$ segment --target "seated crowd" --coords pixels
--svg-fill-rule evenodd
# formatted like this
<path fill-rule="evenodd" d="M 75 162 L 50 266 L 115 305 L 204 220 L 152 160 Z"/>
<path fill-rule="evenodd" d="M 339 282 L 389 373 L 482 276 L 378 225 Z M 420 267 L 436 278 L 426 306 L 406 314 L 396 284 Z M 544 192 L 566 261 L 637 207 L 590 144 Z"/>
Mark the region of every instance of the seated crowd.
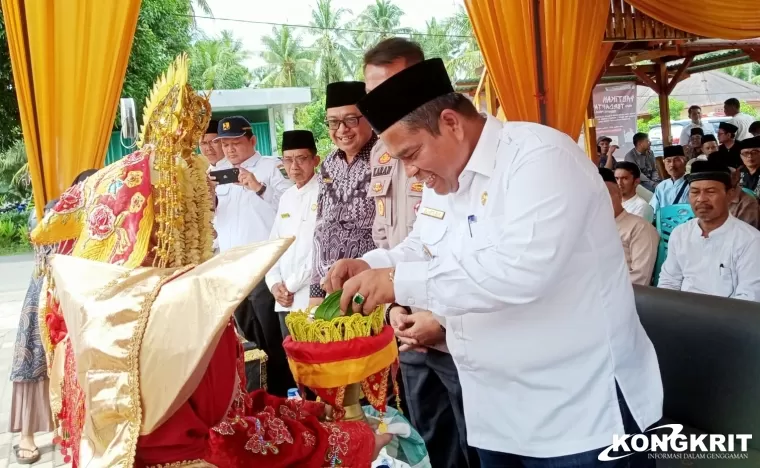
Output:
<path fill-rule="evenodd" d="M 760 122 L 739 111 L 739 101 L 732 98 L 725 101 L 724 110 L 731 120 L 719 123 L 717 136 L 712 134 L 711 125 L 701 123 L 701 108 L 693 105 L 688 112 L 693 122 L 682 130 L 680 145 L 664 146 L 662 160 L 666 174 L 661 174 L 647 134 L 638 132 L 633 138 L 633 147 L 620 162 L 615 162 L 613 154 L 616 148 L 609 137 L 601 136 L 597 142 L 599 172 L 608 187 L 617 224 L 633 283 L 732 298 L 760 301 L 760 269 L 755 267 L 755 260 L 760 254 L 760 132 Z"/>

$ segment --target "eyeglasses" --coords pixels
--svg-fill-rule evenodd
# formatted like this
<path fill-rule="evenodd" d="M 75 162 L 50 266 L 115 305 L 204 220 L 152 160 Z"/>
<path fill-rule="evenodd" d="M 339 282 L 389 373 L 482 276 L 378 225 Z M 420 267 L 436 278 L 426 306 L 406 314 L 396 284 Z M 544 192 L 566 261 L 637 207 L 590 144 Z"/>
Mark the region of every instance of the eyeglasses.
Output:
<path fill-rule="evenodd" d="M 307 162 L 310 158 L 308 156 L 300 155 L 301 156 L 291 157 L 283 157 L 282 160 L 285 165 L 291 165 L 295 162 L 300 166 Z"/>
<path fill-rule="evenodd" d="M 739 154 L 743 157 L 760 157 L 760 149 L 752 149 L 748 150 L 742 150 Z"/>
<path fill-rule="evenodd" d="M 350 116 L 343 119 L 329 119 L 325 122 L 330 130 L 335 130 L 339 129 L 342 123 L 346 128 L 354 128 L 359 125 L 360 119 L 364 116 Z"/>

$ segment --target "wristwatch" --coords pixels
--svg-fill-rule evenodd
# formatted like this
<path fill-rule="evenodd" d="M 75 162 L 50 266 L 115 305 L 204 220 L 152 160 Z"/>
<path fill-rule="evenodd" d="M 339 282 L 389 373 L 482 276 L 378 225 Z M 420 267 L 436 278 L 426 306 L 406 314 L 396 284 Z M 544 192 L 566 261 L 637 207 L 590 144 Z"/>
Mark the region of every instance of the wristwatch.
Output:
<path fill-rule="evenodd" d="M 262 182 L 261 187 L 256 193 L 256 195 L 261 196 L 263 195 L 267 187 L 267 185 L 263 183 Z"/>

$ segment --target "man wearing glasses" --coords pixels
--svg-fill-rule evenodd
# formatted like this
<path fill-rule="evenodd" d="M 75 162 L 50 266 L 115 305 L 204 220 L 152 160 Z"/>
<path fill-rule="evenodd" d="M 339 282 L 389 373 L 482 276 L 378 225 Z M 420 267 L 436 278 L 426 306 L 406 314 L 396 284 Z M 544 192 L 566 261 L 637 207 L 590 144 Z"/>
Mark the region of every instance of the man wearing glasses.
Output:
<path fill-rule="evenodd" d="M 305 130 L 284 131 L 282 139 L 283 162 L 289 178 L 296 185 L 283 192 L 269 239 L 295 236 L 295 241 L 266 275 L 266 282 L 276 301 L 275 309 L 278 313 L 283 339 L 289 334 L 284 320 L 289 311 L 306 309 L 309 302 L 309 294 L 313 257 L 313 237 L 316 221 L 319 183 L 314 171 L 320 161 L 312 132 Z"/>
<path fill-rule="evenodd" d="M 314 235 L 314 247 L 310 294 L 310 305 L 320 304 L 325 296 L 321 283 L 331 265 L 341 259 L 358 258 L 375 248 L 372 231 L 375 214 L 375 202 L 367 196 L 371 189 L 370 153 L 378 138 L 355 104 L 366 94 L 364 82 L 334 82 L 326 87 L 326 122 L 331 140 L 337 147 L 324 159 L 319 175 L 319 193 L 317 205 L 317 219 Z"/>

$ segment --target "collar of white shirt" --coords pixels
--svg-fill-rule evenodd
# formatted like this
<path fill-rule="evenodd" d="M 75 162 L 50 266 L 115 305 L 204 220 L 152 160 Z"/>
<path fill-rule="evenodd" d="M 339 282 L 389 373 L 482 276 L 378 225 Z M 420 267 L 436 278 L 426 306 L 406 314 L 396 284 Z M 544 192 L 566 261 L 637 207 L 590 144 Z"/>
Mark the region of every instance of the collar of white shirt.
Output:
<path fill-rule="evenodd" d="M 310 191 L 312 189 L 316 186 L 318 186 L 318 178 L 315 173 L 315 175 L 313 175 L 309 181 L 300 188 L 296 188 L 297 193 L 300 195 Z"/>
<path fill-rule="evenodd" d="M 694 224 L 695 228 L 691 235 L 699 239 L 713 239 L 721 237 L 727 235 L 735 227 L 735 223 L 739 221 L 733 215 L 729 215 L 725 222 L 719 227 L 715 229 L 709 233 L 707 238 L 703 237 L 703 232 L 698 219 L 696 219 Z"/>
<path fill-rule="evenodd" d="M 466 172 L 475 172 L 490 177 L 493 173 L 495 165 L 497 149 L 500 141 L 500 136 L 503 125 L 499 120 L 492 116 L 488 116 L 484 127 L 477 144 L 469 160 L 464 169 L 463 174 Z"/>

